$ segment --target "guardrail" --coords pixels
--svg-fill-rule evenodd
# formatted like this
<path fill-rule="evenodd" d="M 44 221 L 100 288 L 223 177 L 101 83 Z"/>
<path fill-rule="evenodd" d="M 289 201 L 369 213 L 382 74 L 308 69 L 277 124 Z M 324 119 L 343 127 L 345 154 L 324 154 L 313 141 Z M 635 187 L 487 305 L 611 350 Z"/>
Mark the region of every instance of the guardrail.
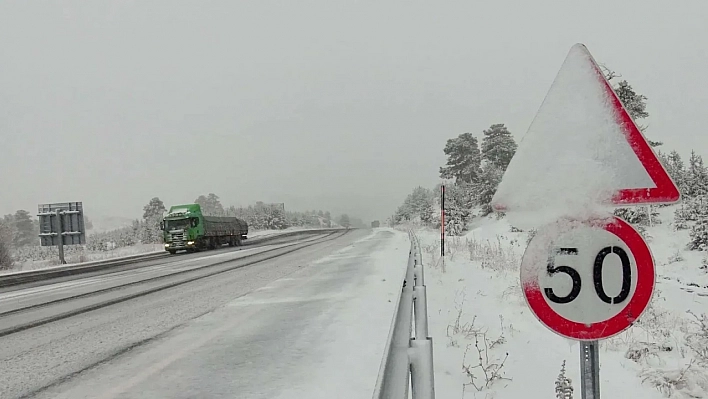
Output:
<path fill-rule="evenodd" d="M 400 296 L 399 296 L 374 393 L 373 399 L 407 399 L 411 387 L 412 399 L 434 399 L 433 341 L 428 332 L 427 300 L 420 245 L 418 239 L 413 232 L 409 231 L 409 238 L 411 242 L 408 262 Z"/>
<path fill-rule="evenodd" d="M 97 272 L 102 270 L 115 268 L 139 262 L 162 258 L 171 257 L 164 251 L 148 253 L 75 264 L 54 266 L 40 269 L 0 274 L 0 288 L 63 277 L 81 274 Z M 262 237 L 252 237 L 250 242 L 255 242 L 262 243 L 303 234 L 323 233 L 344 230 L 339 228 L 329 228 L 325 229 L 318 229 L 298 230 L 285 233 L 279 233 Z"/>

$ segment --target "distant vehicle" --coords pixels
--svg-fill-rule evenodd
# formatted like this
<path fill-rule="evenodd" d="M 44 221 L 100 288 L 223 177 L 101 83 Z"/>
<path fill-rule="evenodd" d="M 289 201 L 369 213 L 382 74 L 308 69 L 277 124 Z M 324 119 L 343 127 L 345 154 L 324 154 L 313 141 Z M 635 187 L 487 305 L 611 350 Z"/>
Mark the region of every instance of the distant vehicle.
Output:
<path fill-rule="evenodd" d="M 225 244 L 232 246 L 240 246 L 243 240 L 247 239 L 248 225 L 245 221 L 235 217 L 220 217 L 203 215 L 200 204 L 173 205 L 159 226 L 163 232 L 165 250 L 173 254 L 180 250 L 191 252 L 207 249 L 215 249 Z"/>
<path fill-rule="evenodd" d="M 371 226 L 372 228 L 376 228 L 380 227 L 380 222 L 377 220 L 371 222 Z"/>

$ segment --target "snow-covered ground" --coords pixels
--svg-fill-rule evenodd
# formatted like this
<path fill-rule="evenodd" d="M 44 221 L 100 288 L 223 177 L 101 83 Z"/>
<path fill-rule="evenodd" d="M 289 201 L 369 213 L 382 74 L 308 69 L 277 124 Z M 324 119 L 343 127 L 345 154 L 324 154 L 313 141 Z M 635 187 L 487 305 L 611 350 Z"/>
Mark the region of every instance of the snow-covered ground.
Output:
<path fill-rule="evenodd" d="M 527 233 L 512 232 L 508 221 L 492 216 L 474 220 L 466 237 L 447 238 L 445 264 L 441 263 L 438 231 L 417 230 L 422 245 L 428 292 L 430 332 L 434 340 L 436 396 L 443 398 L 547 399 L 555 396 L 555 383 L 565 361 L 566 376 L 571 379 L 576 398 L 580 398 L 579 361 L 579 343 L 558 336 L 540 324 L 527 307 L 519 286 L 519 264 L 528 239 Z M 650 308 L 634 326 L 620 335 L 601 342 L 601 392 L 604 397 L 651 398 L 708 398 L 708 320 L 702 327 L 697 318 L 708 310 L 708 273 L 700 267 L 705 253 L 685 250 L 690 230 L 673 231 L 673 206 L 659 209 L 661 223 L 647 228 L 649 244 L 657 265 L 657 285 Z"/>
<path fill-rule="evenodd" d="M 163 252 L 164 248 L 162 244 L 137 244 L 129 246 L 117 248 L 107 251 L 94 251 L 86 250 L 74 252 L 69 252 L 64 256 L 68 264 L 76 264 L 117 258 L 156 252 Z M 6 270 L 0 270 L 0 274 L 18 271 L 33 270 L 59 265 L 58 255 L 53 253 L 57 251 L 55 249 L 48 259 L 36 260 L 32 260 L 21 262 L 16 262 L 12 269 Z M 312 229 L 301 227 L 293 227 L 288 229 L 278 230 L 265 230 L 253 231 L 248 234 L 249 238 L 262 237 L 271 236 L 295 231 Z"/>

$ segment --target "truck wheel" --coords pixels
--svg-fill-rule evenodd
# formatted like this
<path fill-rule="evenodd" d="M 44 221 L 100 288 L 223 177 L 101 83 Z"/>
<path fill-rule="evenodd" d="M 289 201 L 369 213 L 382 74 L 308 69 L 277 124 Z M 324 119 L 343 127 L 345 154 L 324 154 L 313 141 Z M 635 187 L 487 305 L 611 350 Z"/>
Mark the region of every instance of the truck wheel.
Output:
<path fill-rule="evenodd" d="M 175 250 L 168 250 L 169 253 L 173 255 L 176 254 L 177 251 Z"/>

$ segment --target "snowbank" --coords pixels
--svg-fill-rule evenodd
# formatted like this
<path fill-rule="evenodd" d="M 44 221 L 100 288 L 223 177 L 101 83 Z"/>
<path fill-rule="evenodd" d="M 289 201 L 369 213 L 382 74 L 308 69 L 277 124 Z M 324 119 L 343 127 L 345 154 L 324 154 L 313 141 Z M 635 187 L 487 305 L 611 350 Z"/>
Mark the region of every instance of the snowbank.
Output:
<path fill-rule="evenodd" d="M 88 262 L 105 260 L 157 252 L 164 252 L 163 244 L 137 244 L 124 247 L 120 247 L 106 251 L 94 251 L 86 249 L 75 251 L 67 251 L 65 258 L 68 264 L 78 264 Z M 59 258 L 55 248 L 48 249 L 47 247 L 32 247 L 30 248 L 23 248 L 24 251 L 31 251 L 36 248 L 36 253 L 33 257 L 42 259 L 36 260 L 29 260 L 22 262 L 16 262 L 11 270 L 0 270 L 0 274 L 20 271 L 35 270 L 59 265 Z M 293 227 L 283 230 L 262 230 L 249 232 L 248 238 L 261 238 L 295 231 L 306 230 L 310 230 L 313 228 L 297 227 Z"/>

